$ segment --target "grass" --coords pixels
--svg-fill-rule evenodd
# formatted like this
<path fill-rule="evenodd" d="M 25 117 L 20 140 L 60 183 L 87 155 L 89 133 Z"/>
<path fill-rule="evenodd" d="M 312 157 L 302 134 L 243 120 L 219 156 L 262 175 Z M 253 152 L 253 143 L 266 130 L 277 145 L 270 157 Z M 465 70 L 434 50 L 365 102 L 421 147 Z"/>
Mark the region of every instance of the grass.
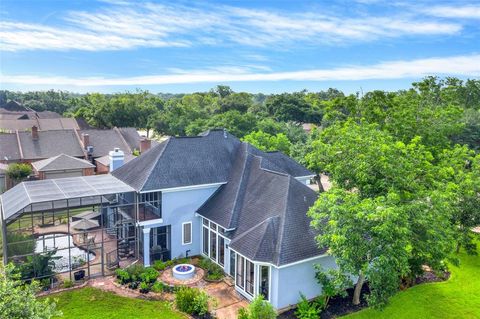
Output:
<path fill-rule="evenodd" d="M 63 312 L 62 319 L 91 319 L 98 318 L 121 319 L 178 319 L 184 319 L 188 317 L 176 311 L 171 309 L 169 303 L 161 301 L 152 301 L 122 297 L 110 292 L 106 292 L 95 288 L 87 287 L 52 295 L 51 297 L 57 300 L 57 308 Z"/>
<path fill-rule="evenodd" d="M 380 318 L 398 319 L 423 318 L 480 318 L 480 255 L 474 256 L 469 256 L 464 252 L 459 253 L 460 267 L 450 266 L 451 276 L 448 281 L 418 285 L 399 293 L 393 297 L 386 308 L 382 310 L 367 309 L 344 317 L 350 319 L 360 319 L 367 318 L 371 319 Z"/>

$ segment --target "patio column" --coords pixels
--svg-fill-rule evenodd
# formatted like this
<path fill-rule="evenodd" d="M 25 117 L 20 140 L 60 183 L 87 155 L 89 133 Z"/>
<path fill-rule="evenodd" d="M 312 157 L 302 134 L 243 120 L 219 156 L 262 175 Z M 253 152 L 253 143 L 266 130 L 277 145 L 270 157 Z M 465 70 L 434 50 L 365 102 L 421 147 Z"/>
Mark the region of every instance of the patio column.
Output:
<path fill-rule="evenodd" d="M 150 266 L 150 230 L 151 228 L 144 227 L 143 230 L 143 250 L 144 266 Z"/>

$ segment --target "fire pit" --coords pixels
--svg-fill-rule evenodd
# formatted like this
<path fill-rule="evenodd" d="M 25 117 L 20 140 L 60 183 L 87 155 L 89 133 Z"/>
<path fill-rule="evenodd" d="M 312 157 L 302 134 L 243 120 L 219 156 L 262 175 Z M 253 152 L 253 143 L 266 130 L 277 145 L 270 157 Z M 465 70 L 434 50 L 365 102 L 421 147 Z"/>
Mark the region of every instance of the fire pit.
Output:
<path fill-rule="evenodd" d="M 194 266 L 190 264 L 181 264 L 174 266 L 172 270 L 173 276 L 175 278 L 181 280 L 187 280 L 193 278 L 195 274 L 195 266 Z"/>

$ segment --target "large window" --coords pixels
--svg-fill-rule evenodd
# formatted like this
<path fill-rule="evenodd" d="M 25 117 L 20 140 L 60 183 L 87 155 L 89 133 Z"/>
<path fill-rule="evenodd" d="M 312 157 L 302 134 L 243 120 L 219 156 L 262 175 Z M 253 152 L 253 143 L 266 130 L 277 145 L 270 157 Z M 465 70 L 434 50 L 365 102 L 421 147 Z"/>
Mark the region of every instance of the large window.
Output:
<path fill-rule="evenodd" d="M 184 245 L 191 244 L 192 242 L 192 222 L 187 222 L 182 224 L 182 244 Z"/>
<path fill-rule="evenodd" d="M 231 272 L 234 272 L 235 284 L 237 288 L 238 288 L 246 294 L 253 297 L 257 295 L 264 295 L 265 300 L 269 300 L 270 278 L 270 267 L 266 265 L 256 265 L 251 261 L 241 255 L 231 252 L 235 259 L 230 263 L 236 266 L 234 269 L 230 269 Z"/>
<path fill-rule="evenodd" d="M 245 277 L 246 279 L 246 292 L 253 296 L 254 292 L 254 280 L 255 276 L 254 265 L 253 263 L 247 260 L 246 261 Z"/>
<path fill-rule="evenodd" d="M 235 275 L 235 270 L 236 254 L 231 249 L 230 251 L 230 267 L 229 272 L 230 270 L 230 276 L 234 277 Z"/>
<path fill-rule="evenodd" d="M 265 300 L 269 300 L 269 287 L 270 267 L 262 265 L 260 265 L 259 268 L 259 294 L 263 295 L 265 299 Z"/>
<path fill-rule="evenodd" d="M 210 258 L 216 261 L 217 257 L 217 233 L 212 230 L 211 232 L 210 230 Z"/>
<path fill-rule="evenodd" d="M 219 236 L 218 237 L 218 252 L 219 250 L 218 259 L 218 263 L 223 266 L 224 266 L 225 256 L 225 246 L 224 248 L 225 241 L 223 237 Z"/>
<path fill-rule="evenodd" d="M 208 228 L 203 227 L 203 253 L 208 256 L 209 254 L 209 232 Z"/>
<path fill-rule="evenodd" d="M 161 210 L 162 196 L 161 192 L 152 192 L 150 193 L 143 193 L 139 195 L 139 217 L 140 221 L 147 220 L 157 219 L 162 217 Z"/>
<path fill-rule="evenodd" d="M 226 238 L 222 235 L 226 233 L 224 228 L 204 218 L 202 221 L 202 250 L 203 254 L 209 257 L 215 262 L 222 266 L 226 265 L 225 264 L 225 248 Z"/>
<path fill-rule="evenodd" d="M 236 258 L 236 285 L 240 287 L 240 288 L 244 288 L 245 287 L 244 282 L 244 268 L 245 270 L 244 264 L 245 260 L 243 256 L 237 255 Z"/>

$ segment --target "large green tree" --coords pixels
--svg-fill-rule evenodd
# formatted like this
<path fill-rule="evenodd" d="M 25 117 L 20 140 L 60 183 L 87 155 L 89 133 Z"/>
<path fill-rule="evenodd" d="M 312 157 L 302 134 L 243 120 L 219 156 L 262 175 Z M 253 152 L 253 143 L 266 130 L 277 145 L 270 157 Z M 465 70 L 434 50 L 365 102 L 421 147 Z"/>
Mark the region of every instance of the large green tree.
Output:
<path fill-rule="evenodd" d="M 38 319 L 48 319 L 57 316 L 62 316 L 61 312 L 56 310 L 56 305 L 48 299 L 38 300 L 35 295 L 39 288 L 37 281 L 30 284 L 25 284 L 19 280 L 19 275 L 15 272 L 13 264 L 11 264 L 4 266 L 0 263 L 0 318 L 19 319 L 33 318 Z"/>

